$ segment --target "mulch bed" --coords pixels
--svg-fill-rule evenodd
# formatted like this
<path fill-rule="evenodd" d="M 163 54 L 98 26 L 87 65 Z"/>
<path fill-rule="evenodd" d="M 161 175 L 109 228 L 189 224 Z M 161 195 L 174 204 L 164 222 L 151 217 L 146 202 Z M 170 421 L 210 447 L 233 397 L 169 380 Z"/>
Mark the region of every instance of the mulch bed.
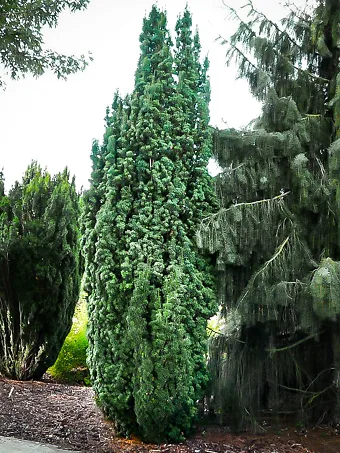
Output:
<path fill-rule="evenodd" d="M 240 435 L 232 435 L 226 428 L 218 427 L 200 428 L 197 434 L 182 444 L 147 445 L 136 439 L 121 439 L 115 437 L 113 426 L 105 421 L 100 411 L 95 405 L 93 389 L 87 387 L 40 381 L 21 382 L 0 378 L 0 435 L 13 437 L 50 444 L 57 445 L 65 449 L 71 449 L 89 453 L 129 452 L 135 453 L 261 453 L 338 453 L 340 449 L 340 436 L 330 435 L 330 443 L 326 438 L 326 434 L 314 441 L 315 446 L 320 444 L 320 449 L 310 449 L 310 439 L 305 434 L 291 433 L 284 431 L 279 435 L 274 433 L 257 436 L 248 434 Z"/>

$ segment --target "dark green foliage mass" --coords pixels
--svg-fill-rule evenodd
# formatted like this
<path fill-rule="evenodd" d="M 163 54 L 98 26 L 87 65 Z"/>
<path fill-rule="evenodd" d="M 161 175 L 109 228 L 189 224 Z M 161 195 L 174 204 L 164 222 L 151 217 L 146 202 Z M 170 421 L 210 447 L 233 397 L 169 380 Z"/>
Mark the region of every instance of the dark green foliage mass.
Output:
<path fill-rule="evenodd" d="M 85 9 L 90 0 L 16 0 L 12 1 L 4 0 L 0 2 L 0 61 L 6 72 L 13 80 L 28 73 L 38 76 L 42 75 L 47 69 L 51 69 L 59 78 L 86 68 L 87 63 L 84 57 L 77 58 L 73 56 L 63 55 L 49 49 L 44 49 L 42 30 L 44 26 L 55 27 L 58 23 L 58 19 L 61 13 L 65 10 L 75 11 Z M 0 78 L 0 86 L 5 82 Z"/>
<path fill-rule="evenodd" d="M 67 171 L 52 177 L 33 162 L 27 170 L 21 183 L 16 183 L 7 196 L 0 192 L 0 321 L 0 373 L 11 378 L 23 380 L 41 377 L 48 367 L 53 364 L 70 329 L 75 305 L 78 299 L 80 274 L 81 270 L 79 265 L 78 200 L 74 182 L 70 183 Z"/>
<path fill-rule="evenodd" d="M 239 21 L 239 29 L 226 43 L 229 62 L 236 58 L 240 76 L 246 79 L 254 96 L 263 102 L 263 113 L 248 129 L 216 131 L 215 144 L 216 157 L 223 170 L 217 181 L 221 209 L 203 221 L 198 237 L 201 246 L 216 254 L 219 277 L 218 293 L 224 319 L 223 334 L 211 341 L 211 368 L 215 376 L 212 390 L 217 411 L 233 412 L 237 424 L 256 418 L 261 410 L 304 412 L 318 418 L 339 420 L 339 396 L 340 348 L 339 327 L 340 303 L 339 268 L 340 254 L 339 229 L 340 221 L 339 198 L 339 58 L 340 54 L 339 37 L 340 3 L 334 0 L 318 0 L 312 8 L 299 11 L 293 8 L 280 25 L 270 21 L 249 2 L 247 19 L 243 19 L 230 7 L 230 13 Z"/>
<path fill-rule="evenodd" d="M 177 21 L 175 50 L 167 29 L 166 14 L 153 7 L 148 17 L 144 19 L 140 42 L 141 52 L 135 76 L 134 92 L 125 99 L 115 96 L 111 111 L 107 114 L 107 127 L 102 147 L 94 144 L 92 156 L 93 164 L 92 186 L 86 196 L 86 207 L 84 215 L 87 287 L 89 294 L 89 366 L 100 406 L 123 433 L 136 432 L 152 442 L 167 438 L 179 440 L 190 431 L 197 414 L 197 402 L 202 396 L 208 379 L 205 363 L 207 321 L 215 312 L 214 281 L 209 260 L 198 253 L 195 236 L 198 223 L 215 207 L 215 194 L 206 168 L 209 157 L 211 137 L 208 128 L 209 83 L 207 77 L 208 62 L 201 66 L 198 34 L 192 36 L 190 12 L 186 11 Z"/>

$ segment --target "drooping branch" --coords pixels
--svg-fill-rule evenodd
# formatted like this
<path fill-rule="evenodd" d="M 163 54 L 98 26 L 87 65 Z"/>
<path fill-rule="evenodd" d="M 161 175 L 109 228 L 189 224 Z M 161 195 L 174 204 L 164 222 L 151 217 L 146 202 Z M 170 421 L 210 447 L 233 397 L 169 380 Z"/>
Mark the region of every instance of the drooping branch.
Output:
<path fill-rule="evenodd" d="M 244 300 L 245 300 L 251 289 L 256 278 L 265 271 L 272 262 L 273 262 L 281 255 L 289 241 L 290 237 L 288 236 L 280 245 L 277 249 L 275 253 L 264 265 L 261 269 L 254 274 L 247 287 L 244 293 L 238 302 L 238 306 L 240 306 Z"/>
<path fill-rule="evenodd" d="M 230 211 L 238 207 L 259 205 L 281 200 L 290 193 L 289 191 L 282 194 L 276 196 L 272 198 L 257 200 L 253 202 L 248 202 L 236 203 L 231 206 L 228 208 L 224 208 L 220 209 L 217 213 L 213 214 L 210 216 L 203 219 L 202 218 L 201 225 L 207 220 L 210 220 L 220 215 L 221 213 Z"/>
<path fill-rule="evenodd" d="M 261 16 L 270 26 L 274 28 L 280 37 L 284 36 L 295 46 L 302 52 L 302 47 L 285 31 L 280 29 L 280 28 L 276 23 L 271 20 L 263 13 L 257 10 L 254 6 L 251 0 L 248 0 L 248 3 L 241 8 L 245 8 L 250 6 L 251 10 L 247 15 L 252 15 L 256 14 L 258 18 L 254 20 L 253 24 L 254 23 L 258 22 Z M 223 0 L 223 3 L 226 8 L 228 8 L 234 17 L 234 19 L 238 20 L 242 25 L 248 28 L 248 30 L 253 32 L 253 29 L 245 22 L 242 19 L 235 9 L 229 5 Z M 275 41 L 277 42 L 280 40 L 278 39 Z"/>
<path fill-rule="evenodd" d="M 224 4 L 229 10 L 232 17 L 238 21 L 240 25 L 238 30 L 239 32 L 241 26 L 248 33 L 247 38 L 247 45 L 250 46 L 251 42 L 254 37 L 264 40 L 264 38 L 260 38 L 260 36 L 256 34 L 252 26 L 260 20 L 259 17 L 262 17 L 272 27 L 274 27 L 278 35 L 275 41 L 271 42 L 265 39 L 266 44 L 269 45 L 272 51 L 278 59 L 282 59 L 287 67 L 290 67 L 292 72 L 296 72 L 300 74 L 304 74 L 313 80 L 315 80 L 325 84 L 330 82 L 327 78 L 316 75 L 311 72 L 296 65 L 292 61 L 290 56 L 286 55 L 276 48 L 276 46 L 284 36 L 294 46 L 301 56 L 303 53 L 303 48 L 292 38 L 290 34 L 283 30 L 274 22 L 269 19 L 262 13 L 255 9 L 251 1 L 243 7 L 250 6 L 251 10 L 250 15 L 256 14 L 258 18 L 247 24 L 240 16 L 235 9 L 225 3 Z M 250 62 L 249 58 L 235 45 L 233 41 L 236 40 L 240 42 L 240 34 L 237 32 L 229 39 L 219 36 L 218 40 L 220 40 L 222 44 L 227 44 L 232 48 L 233 53 L 237 52 L 241 58 L 254 68 L 254 70 L 260 70 L 257 66 Z M 316 51 L 314 55 L 318 55 Z"/>
<path fill-rule="evenodd" d="M 309 340 L 323 333 L 322 332 L 318 331 L 320 332 L 313 333 L 298 341 L 292 344 L 285 347 L 279 348 L 268 348 L 265 350 L 271 354 L 273 354 L 277 352 L 281 352 L 286 351 L 292 349 Z"/>

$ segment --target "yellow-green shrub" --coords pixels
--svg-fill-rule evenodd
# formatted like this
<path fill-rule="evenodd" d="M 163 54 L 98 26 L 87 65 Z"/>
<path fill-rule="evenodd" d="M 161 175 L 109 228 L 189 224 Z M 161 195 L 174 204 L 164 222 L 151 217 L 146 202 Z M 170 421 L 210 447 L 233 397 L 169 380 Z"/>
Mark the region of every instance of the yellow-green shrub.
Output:
<path fill-rule="evenodd" d="M 56 361 L 53 366 L 48 369 L 48 373 L 55 379 L 62 381 L 82 383 L 89 384 L 89 376 L 86 361 L 86 352 L 88 344 L 86 335 L 87 321 L 87 315 L 86 302 L 84 297 L 82 297 L 76 308 L 73 320 L 73 324 L 71 330 L 66 338 L 62 348 Z"/>

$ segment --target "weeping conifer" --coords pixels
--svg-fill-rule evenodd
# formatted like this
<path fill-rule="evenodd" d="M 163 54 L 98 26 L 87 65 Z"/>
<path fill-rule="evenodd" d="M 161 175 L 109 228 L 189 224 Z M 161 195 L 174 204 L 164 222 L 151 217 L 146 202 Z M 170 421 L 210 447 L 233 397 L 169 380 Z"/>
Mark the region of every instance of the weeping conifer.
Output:
<path fill-rule="evenodd" d="M 67 171 L 52 177 L 33 162 L 28 168 L 21 183 L 16 183 L 7 196 L 3 193 L 3 186 L 0 181 L 0 351 L 0 374 L 15 379 L 24 380 L 40 378 L 49 366 L 53 364 L 71 327 L 74 308 L 78 298 L 80 278 L 78 223 L 78 198 L 73 180 L 70 184 Z"/>
<path fill-rule="evenodd" d="M 177 48 L 174 61 L 171 38 L 167 29 L 166 14 L 154 6 L 144 22 L 140 37 L 141 53 L 135 75 L 135 87 L 131 96 L 124 100 L 117 97 L 109 117 L 107 130 L 100 153 L 104 156 L 104 173 L 101 178 L 104 195 L 96 212 L 94 230 L 85 227 L 85 242 L 89 296 L 89 363 L 93 382 L 100 406 L 123 433 L 136 432 L 148 440 L 159 441 L 164 438 L 179 440 L 190 431 L 197 412 L 196 401 L 202 397 L 207 378 L 204 356 L 206 349 L 206 321 L 215 312 L 214 285 L 209 260 L 199 255 L 195 240 L 195 230 L 202 217 L 207 214 L 215 199 L 206 167 L 209 156 L 208 110 L 209 88 L 206 70 L 199 62 L 199 39 L 192 37 L 190 14 L 187 10 L 177 23 Z M 92 206 L 88 205 L 85 216 L 92 212 Z M 173 73 L 178 74 L 178 83 L 174 82 Z"/>
<path fill-rule="evenodd" d="M 239 66 L 239 75 L 247 80 L 254 96 L 264 103 L 262 115 L 248 129 L 216 131 L 214 142 L 215 155 L 223 171 L 217 179 L 220 210 L 202 222 L 197 239 L 201 246 L 217 256 L 219 276 L 218 293 L 224 319 L 223 334 L 212 339 L 210 364 L 214 377 L 213 393 L 216 411 L 233 412 L 238 425 L 257 417 L 260 409 L 286 410 L 313 409 L 314 415 L 339 419 L 339 319 L 340 309 L 338 269 L 339 253 L 339 174 L 338 170 L 339 90 L 339 30 L 340 4 L 334 0 L 318 0 L 314 9 L 299 11 L 295 9 L 279 24 L 270 21 L 249 2 L 247 20 L 243 20 L 234 9 L 229 8 L 230 13 L 239 23 L 238 31 L 225 43 L 228 61 L 236 60 Z"/>

